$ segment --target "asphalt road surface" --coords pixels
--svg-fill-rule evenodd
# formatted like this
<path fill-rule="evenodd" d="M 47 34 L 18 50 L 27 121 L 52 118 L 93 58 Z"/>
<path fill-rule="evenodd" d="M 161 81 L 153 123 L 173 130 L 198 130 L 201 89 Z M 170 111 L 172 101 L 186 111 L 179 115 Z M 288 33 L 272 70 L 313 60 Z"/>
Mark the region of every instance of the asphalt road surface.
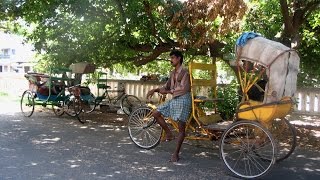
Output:
<path fill-rule="evenodd" d="M 219 150 L 208 142 L 183 144 L 181 158 L 177 164 L 168 162 L 169 158 L 175 147 L 175 141 L 162 143 L 153 150 L 144 150 L 135 146 L 129 138 L 126 125 L 127 117 L 109 113 L 101 118 L 91 118 L 87 124 L 81 124 L 73 118 L 67 116 L 57 117 L 52 113 L 44 112 L 36 112 L 29 118 L 22 116 L 16 104 L 12 103 L 1 103 L 0 110 L 0 179 L 76 179 L 190 179 L 238 179 L 228 172 L 218 154 Z M 298 147 L 293 155 L 285 161 L 274 165 L 270 172 L 261 179 L 276 179 L 291 179 L 320 179 L 320 156 L 318 151 L 307 150 L 303 147 Z"/>

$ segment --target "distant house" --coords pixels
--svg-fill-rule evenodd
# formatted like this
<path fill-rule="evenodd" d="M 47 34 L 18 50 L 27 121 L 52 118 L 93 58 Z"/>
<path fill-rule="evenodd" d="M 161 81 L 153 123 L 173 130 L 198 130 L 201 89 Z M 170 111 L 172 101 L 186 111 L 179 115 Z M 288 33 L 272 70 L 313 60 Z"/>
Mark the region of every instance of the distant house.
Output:
<path fill-rule="evenodd" d="M 32 51 L 33 47 L 29 44 L 23 43 L 23 38 L 19 36 L 11 34 L 7 34 L 3 32 L 0 32 L 0 73 L 25 73 L 29 71 L 32 71 L 35 64 L 34 60 L 35 52 Z"/>

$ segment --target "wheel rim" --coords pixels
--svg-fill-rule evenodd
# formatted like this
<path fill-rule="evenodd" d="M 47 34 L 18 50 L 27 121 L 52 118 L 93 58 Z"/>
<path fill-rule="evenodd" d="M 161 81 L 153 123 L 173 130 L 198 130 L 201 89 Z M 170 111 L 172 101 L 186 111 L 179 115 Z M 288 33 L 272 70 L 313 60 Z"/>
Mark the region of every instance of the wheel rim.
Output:
<path fill-rule="evenodd" d="M 73 96 L 69 97 L 65 102 L 66 109 L 65 110 L 65 111 L 68 115 L 73 117 L 77 116 L 78 113 L 79 115 L 80 109 L 80 104 L 77 102 L 79 101 L 74 98 L 76 97 L 71 97 Z"/>
<path fill-rule="evenodd" d="M 161 135 L 162 133 L 162 129 L 158 123 L 156 123 L 151 113 L 151 109 L 147 108 L 139 108 L 132 113 L 129 119 L 128 128 L 130 137 L 133 142 L 138 146 L 145 149 L 149 149 L 155 147 L 160 141 Z"/>
<path fill-rule="evenodd" d="M 90 94 L 90 97 L 85 100 L 83 100 L 83 104 L 84 112 L 89 113 L 93 112 L 95 109 L 96 104 L 95 103 L 95 98 L 93 94 Z"/>
<path fill-rule="evenodd" d="M 122 102 L 121 107 L 125 114 L 129 115 L 136 109 L 141 106 L 141 100 L 134 96 L 129 95 L 125 97 Z"/>
<path fill-rule="evenodd" d="M 62 116 L 64 113 L 64 101 L 59 101 L 55 103 L 52 105 L 53 112 L 58 116 Z"/>
<path fill-rule="evenodd" d="M 289 121 L 284 118 L 280 119 L 277 119 L 273 120 L 272 125 L 270 131 L 275 141 L 276 149 L 277 150 L 276 157 L 276 161 L 279 162 L 289 157 L 293 152 L 295 148 L 296 144 L 296 133 L 294 128 L 290 123 Z"/>
<path fill-rule="evenodd" d="M 270 133 L 267 130 L 257 123 L 253 122 L 238 122 L 230 126 L 224 133 L 221 140 L 220 148 L 220 152 L 223 160 L 228 169 L 235 174 L 240 177 L 245 178 L 256 178 L 263 175 L 271 168 L 274 163 L 275 157 L 275 152 L 274 143 Z"/>
<path fill-rule="evenodd" d="M 22 96 L 20 104 L 21 112 L 22 112 L 24 116 L 29 117 L 33 114 L 34 110 L 34 97 L 31 92 L 27 91 L 25 91 Z"/>

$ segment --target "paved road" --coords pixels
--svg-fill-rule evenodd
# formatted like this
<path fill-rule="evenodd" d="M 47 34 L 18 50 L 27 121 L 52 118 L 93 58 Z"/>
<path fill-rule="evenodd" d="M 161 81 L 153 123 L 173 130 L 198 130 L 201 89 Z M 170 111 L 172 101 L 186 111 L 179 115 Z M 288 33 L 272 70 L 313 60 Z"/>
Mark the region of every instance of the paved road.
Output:
<path fill-rule="evenodd" d="M 113 114 L 105 120 L 94 120 L 84 125 L 73 119 L 66 116 L 59 118 L 50 113 L 42 112 L 37 112 L 30 118 L 23 117 L 14 104 L 8 103 L 0 107 L 0 179 L 105 179 L 237 179 L 226 172 L 224 165 L 219 158 L 217 148 L 206 148 L 207 144 L 202 144 L 202 147 L 197 147 L 193 145 L 183 144 L 182 157 L 179 163 L 173 164 L 168 162 L 169 157 L 174 148 L 174 142 L 167 142 L 161 144 L 153 150 L 143 150 L 136 147 L 131 141 L 128 136 L 127 129 L 125 125 L 126 117 Z M 275 164 L 273 169 L 262 179 L 320 179 L 320 159 L 319 152 L 313 152 L 298 147 L 294 154 L 287 160 L 279 164 Z"/>

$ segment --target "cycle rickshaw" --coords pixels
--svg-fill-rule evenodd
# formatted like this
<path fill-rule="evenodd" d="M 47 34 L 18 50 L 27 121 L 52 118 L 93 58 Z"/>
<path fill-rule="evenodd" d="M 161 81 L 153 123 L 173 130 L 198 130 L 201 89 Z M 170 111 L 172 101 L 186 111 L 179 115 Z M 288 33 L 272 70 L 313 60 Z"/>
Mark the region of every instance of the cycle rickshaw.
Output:
<path fill-rule="evenodd" d="M 189 62 L 189 68 L 191 84 L 192 102 L 192 113 L 186 125 L 186 139 L 197 140 L 216 140 L 220 139 L 219 148 L 219 154 L 227 169 L 237 176 L 243 178 L 257 178 L 267 173 L 271 168 L 274 163 L 286 159 L 294 151 L 296 144 L 296 135 L 295 130 L 285 118 L 290 112 L 294 105 L 293 97 L 296 87 L 296 81 L 299 65 L 299 57 L 295 51 L 279 43 L 274 42 L 261 37 L 258 37 L 247 42 L 245 46 L 236 49 L 237 55 L 236 62 L 242 95 L 242 99 L 238 106 L 233 120 L 228 122 L 223 122 L 214 108 L 209 116 L 201 104 L 207 102 L 211 102 L 215 103 L 222 100 L 216 97 L 216 67 L 215 62 L 208 64 Z M 131 140 L 140 148 L 149 149 L 156 147 L 159 143 L 164 133 L 160 126 L 152 116 L 152 111 L 157 107 L 153 105 L 148 105 L 148 107 L 139 108 L 132 113 L 129 119 L 128 129 Z M 264 96 L 261 101 L 255 101 L 250 99 L 250 90 L 256 86 L 258 90 L 262 91 Z M 195 71 L 205 71 L 211 74 L 210 78 L 204 79 L 197 78 L 193 75 Z M 178 131 L 178 127 L 176 122 L 168 118 L 166 123 L 170 123 L 174 129 Z M 204 92 L 212 98 L 204 98 L 204 96 L 199 96 L 199 91 L 202 92 L 207 88 L 209 90 Z M 264 78 L 267 82 L 264 88 L 260 87 L 258 81 Z M 272 54 L 263 54 L 266 49 Z"/>
<path fill-rule="evenodd" d="M 25 78 L 29 81 L 29 89 L 23 92 L 20 103 L 21 112 L 22 112 L 24 116 L 28 117 L 32 116 L 36 105 L 40 105 L 45 107 L 47 106 L 51 106 L 54 113 L 58 116 L 64 115 L 63 105 L 67 98 L 66 91 L 66 87 L 67 81 L 72 80 L 62 75 L 67 72 L 71 72 L 71 70 L 66 68 L 56 68 L 50 70 L 50 75 L 39 73 L 29 73 L 25 74 Z"/>
<path fill-rule="evenodd" d="M 51 68 L 49 75 L 40 73 L 29 73 L 25 74 L 25 78 L 29 81 L 29 89 L 25 91 L 22 95 L 20 103 L 21 110 L 24 116 L 28 117 L 32 116 L 36 105 L 40 105 L 44 107 L 52 106 L 53 111 L 57 116 L 61 116 L 65 113 L 71 116 L 76 117 L 83 124 L 83 120 L 78 116 L 82 112 L 90 112 L 94 103 L 94 97 L 89 88 L 78 85 L 75 81 L 75 77 L 71 77 L 76 73 L 80 74 L 93 73 L 95 69 L 94 66 L 84 62 L 72 64 L 69 68 Z"/>

